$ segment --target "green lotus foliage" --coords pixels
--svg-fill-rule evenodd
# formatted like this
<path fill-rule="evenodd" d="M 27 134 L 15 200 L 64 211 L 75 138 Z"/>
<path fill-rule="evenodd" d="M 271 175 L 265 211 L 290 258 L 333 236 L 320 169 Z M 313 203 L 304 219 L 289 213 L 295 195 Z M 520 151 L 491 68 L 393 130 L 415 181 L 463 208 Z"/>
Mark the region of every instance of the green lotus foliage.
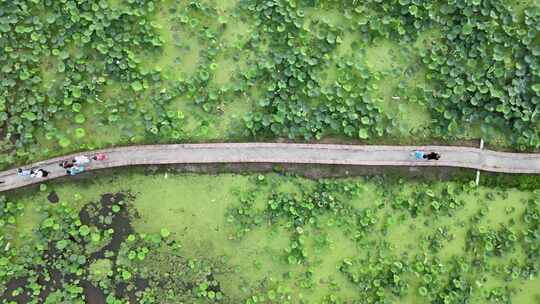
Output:
<path fill-rule="evenodd" d="M 0 112 L 3 164 L 50 156 L 48 151 L 37 147 L 43 142 L 63 148 L 50 151 L 68 151 L 75 148 L 103 146 L 99 134 L 105 129 L 119 130 L 110 143 L 186 141 L 214 136 L 222 140 L 285 137 L 300 140 L 317 140 L 330 136 L 392 141 L 397 133 L 412 143 L 417 136 L 450 140 L 482 136 L 489 142 L 501 137 L 500 144 L 519 149 L 539 149 L 540 74 L 538 66 L 540 51 L 539 41 L 540 7 L 533 1 L 520 6 L 502 0 L 478 1 L 368 0 L 364 1 L 280 0 L 240 0 L 224 11 L 214 0 L 193 0 L 186 4 L 146 0 L 127 1 L 120 4 L 104 0 L 82 1 L 39 1 L 15 0 L 3 3 L 0 15 L 0 64 L 3 76 L 0 82 Z M 425 107 L 430 117 L 421 130 L 403 130 L 393 109 L 407 108 L 410 103 Z M 371 47 L 389 42 L 396 43 L 396 53 L 407 54 L 407 66 L 379 69 L 378 62 L 384 53 L 369 54 Z M 185 112 L 187 121 L 204 121 L 204 128 L 198 130 L 167 112 Z M 87 135 L 72 131 L 66 121 L 82 125 Z M 228 108 L 243 103 L 242 113 L 229 114 Z"/>
<path fill-rule="evenodd" d="M 354 288 L 361 297 L 354 300 L 342 300 L 334 294 L 325 297 L 325 303 L 402 303 L 413 297 L 417 303 L 461 303 L 472 301 L 483 303 L 498 301 L 508 302 L 523 291 L 510 287 L 512 281 L 538 276 L 538 268 L 534 264 L 540 253 L 535 245 L 537 226 L 538 192 L 522 202 L 525 207 L 518 214 L 514 205 L 505 209 L 508 222 L 499 223 L 493 220 L 493 204 L 481 203 L 477 213 L 472 213 L 468 219 L 456 218 L 456 214 L 463 214 L 468 203 L 462 200 L 463 195 L 480 194 L 474 185 L 449 183 L 440 187 L 421 183 L 414 186 L 400 179 L 395 185 L 382 178 L 373 178 L 382 192 L 382 198 L 373 199 L 370 195 L 375 190 L 371 188 L 367 191 L 365 185 L 347 180 L 338 182 L 322 180 L 298 193 L 281 192 L 269 185 L 268 205 L 262 209 L 252 201 L 257 191 L 246 190 L 239 195 L 239 204 L 229 210 L 228 221 L 237 232 L 236 237 L 240 239 L 262 227 L 282 226 L 290 232 L 290 244 L 285 248 L 281 261 L 291 267 L 305 267 L 307 273 L 295 278 L 298 286 L 307 292 L 313 288 L 308 278 L 310 270 L 319 260 L 318 254 L 326 254 L 328 249 L 340 245 L 329 242 L 323 231 L 335 226 L 357 244 L 359 252 L 356 256 L 348 256 L 339 261 L 337 268 L 351 285 L 339 284 L 343 288 Z M 399 255 L 395 254 L 396 244 L 406 242 L 407 235 L 392 235 L 392 228 L 407 223 L 412 230 L 425 228 L 428 223 L 451 223 L 464 229 L 464 239 L 460 238 L 453 228 L 444 225 L 434 229 L 425 230 L 428 234 L 406 246 Z M 503 191 L 486 193 L 477 203 L 483 200 L 491 201 L 508 195 Z M 488 272 L 506 281 L 503 285 L 492 286 L 487 283 Z M 456 241 L 464 244 L 463 251 L 459 255 L 452 245 Z"/>
<path fill-rule="evenodd" d="M 540 179 L 533 176 L 513 177 L 509 181 L 520 180 L 521 191 L 496 178 L 484 177 L 485 183 L 497 182 L 497 187 L 477 186 L 466 178 L 447 182 L 428 180 L 407 181 L 401 177 L 381 176 L 310 180 L 285 174 L 219 175 L 206 176 L 169 174 L 165 179 L 161 171 L 152 175 L 132 172 L 118 175 L 116 181 L 104 176 L 84 186 L 50 184 L 48 188 L 28 195 L 14 194 L 0 198 L 0 294 L 7 302 L 86 303 L 91 295 L 107 303 L 300 303 L 350 304 L 363 303 L 405 303 L 412 299 L 417 303 L 535 303 L 539 294 L 535 287 L 539 281 L 540 193 L 537 189 Z"/>

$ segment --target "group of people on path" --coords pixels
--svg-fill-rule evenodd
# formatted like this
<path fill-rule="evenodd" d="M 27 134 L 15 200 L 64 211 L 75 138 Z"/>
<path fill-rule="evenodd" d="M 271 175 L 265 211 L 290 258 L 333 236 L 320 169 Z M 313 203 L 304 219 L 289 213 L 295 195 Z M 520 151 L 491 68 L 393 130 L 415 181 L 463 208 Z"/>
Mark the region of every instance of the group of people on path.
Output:
<path fill-rule="evenodd" d="M 441 156 L 439 153 L 435 152 L 426 153 L 426 152 L 419 150 L 413 152 L 415 159 L 418 160 L 438 160 L 442 157 Z"/>
<path fill-rule="evenodd" d="M 23 169 L 19 168 L 18 171 L 18 175 L 21 176 L 29 176 L 33 178 L 44 178 L 48 176 L 50 172 L 46 170 L 42 169 L 33 169 L 35 168 L 29 169 Z"/>
<path fill-rule="evenodd" d="M 97 161 L 105 160 L 108 157 L 104 154 L 100 153 L 90 157 L 83 155 L 77 156 L 73 159 L 69 161 L 65 160 L 58 165 L 66 170 L 66 174 L 73 176 L 83 172 L 89 169 L 88 163 L 89 165 L 92 160 Z M 19 168 L 18 173 L 19 176 L 29 176 L 33 178 L 45 178 L 51 173 L 45 169 L 39 168 L 25 169 Z"/>
<path fill-rule="evenodd" d="M 69 161 L 66 160 L 59 164 L 59 166 L 65 169 L 66 169 L 66 173 L 69 175 L 75 175 L 83 172 L 87 169 L 89 169 L 87 165 L 91 162 L 90 158 L 86 156 L 82 155 L 74 158 L 73 160 Z"/>

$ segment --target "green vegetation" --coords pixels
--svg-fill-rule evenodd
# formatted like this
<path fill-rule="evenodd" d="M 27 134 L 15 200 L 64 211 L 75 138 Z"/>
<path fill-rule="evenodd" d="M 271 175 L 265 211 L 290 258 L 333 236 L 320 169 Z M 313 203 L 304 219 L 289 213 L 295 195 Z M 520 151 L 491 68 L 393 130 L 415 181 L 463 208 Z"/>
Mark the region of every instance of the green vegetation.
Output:
<path fill-rule="evenodd" d="M 130 144 L 257 140 L 334 141 L 417 144 L 485 139 L 490 147 L 537 151 L 540 147 L 540 4 L 534 0 L 333 0 L 0 0 L 0 168 L 4 168 L 75 151 Z M 540 200 L 538 178 L 530 176 L 485 176 L 484 187 L 476 188 L 466 177 L 450 181 L 407 181 L 389 176 L 313 181 L 283 174 L 196 176 L 161 172 L 145 175 L 132 172 L 64 185 L 43 185 L 30 194 L 14 193 L 0 197 L 0 303 L 245 303 L 309 303 L 332 304 L 384 303 L 540 303 Z"/>
<path fill-rule="evenodd" d="M 2 199 L 0 291 L 4 302 L 29 303 L 33 300 L 48 303 L 83 303 L 92 299 L 101 299 L 111 303 L 224 303 L 537 303 L 540 294 L 534 287 L 540 283 L 539 273 L 540 193 L 510 188 L 478 188 L 467 182 L 406 182 L 399 178 L 377 177 L 313 181 L 285 175 L 181 175 L 159 172 L 149 176 L 133 173 L 99 178 L 91 182 L 76 182 L 64 185 L 55 184 L 29 195 L 19 195 Z M 58 203 L 48 202 L 54 197 L 60 198 Z"/>
<path fill-rule="evenodd" d="M 537 1 L 470 0 L 464 1 L 387 0 L 351 1 L 295 0 L 214 0 L 44 1 L 14 0 L 2 2 L 0 13 L 0 64 L 3 76 L 0 82 L 1 163 L 5 166 L 76 150 L 124 144 L 218 140 L 254 140 L 284 137 L 299 140 L 317 140 L 327 137 L 348 138 L 371 142 L 428 142 L 434 139 L 446 141 L 485 138 L 490 145 L 537 150 L 540 146 L 540 80 L 538 64 L 540 55 L 540 8 Z"/>

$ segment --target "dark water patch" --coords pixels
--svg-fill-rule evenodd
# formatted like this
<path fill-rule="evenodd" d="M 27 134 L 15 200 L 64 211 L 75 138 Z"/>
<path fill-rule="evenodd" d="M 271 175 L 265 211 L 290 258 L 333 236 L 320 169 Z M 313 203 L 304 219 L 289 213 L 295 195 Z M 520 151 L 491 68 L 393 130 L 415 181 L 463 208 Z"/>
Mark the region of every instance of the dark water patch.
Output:
<path fill-rule="evenodd" d="M 37 265 L 35 269 L 38 274 L 38 283 L 43 287 L 38 297 L 39 299 L 39 303 L 44 303 L 50 293 L 61 290 L 65 284 L 73 283 L 77 278 L 76 274 L 65 272 L 56 268 L 56 262 L 66 258 L 61 254 L 63 253 L 56 248 L 56 242 L 49 242 L 47 247 L 42 256 L 45 262 L 43 265 Z M 75 243 L 83 241 L 70 235 L 68 239 Z M 89 264 L 87 261 L 86 264 L 81 266 L 85 267 Z"/>
<path fill-rule="evenodd" d="M 91 219 L 89 211 L 89 207 L 85 206 L 84 206 L 79 213 L 79 218 L 82 224 L 85 225 L 90 225 Z"/>
<path fill-rule="evenodd" d="M 131 225 L 130 218 L 136 213 L 129 209 L 128 201 L 134 199 L 132 195 L 124 193 L 109 194 L 102 195 L 99 201 L 90 203 L 84 206 L 78 215 L 82 224 L 96 227 L 102 231 L 108 229 L 113 229 L 111 241 L 100 250 L 86 257 L 86 262 L 80 267 L 87 268 L 94 261 L 105 257 L 105 252 L 112 252 L 113 270 L 113 277 L 117 276 L 116 257 L 121 245 L 134 230 Z M 38 299 L 38 303 L 44 303 L 51 293 L 65 288 L 66 284 L 78 284 L 83 288 L 86 299 L 85 303 L 96 304 L 106 303 L 106 298 L 102 289 L 84 278 L 55 267 L 56 261 L 68 259 L 64 253 L 56 248 L 56 242 L 50 241 L 42 256 L 45 263 L 35 266 L 35 270 L 38 275 L 37 281 L 42 287 Z M 149 285 L 144 279 L 134 279 L 130 284 L 130 289 L 124 288 L 125 297 L 129 299 L 130 303 L 137 303 L 137 295 Z M 87 241 L 77 235 L 70 235 L 65 238 L 79 247 L 86 248 Z M 28 303 L 32 298 L 25 299 L 22 294 L 15 299 L 15 303 Z M 58 194 L 51 192 L 48 197 L 50 202 L 59 201 Z M 16 286 L 9 290 L 10 293 L 17 288 Z M 25 282 L 21 286 L 29 285 Z"/>
<path fill-rule="evenodd" d="M 137 278 L 131 282 L 133 284 L 128 284 L 124 282 L 117 284 L 115 288 L 115 294 L 117 298 L 123 298 L 127 297 L 130 304 L 138 303 L 137 300 L 137 292 L 143 292 L 149 285 L 147 280 L 141 278 Z"/>
<path fill-rule="evenodd" d="M 221 292 L 221 289 L 220 282 L 213 277 L 215 276 L 211 273 L 206 276 L 207 281 L 209 284 L 208 289 L 206 290 L 211 291 L 218 293 L 216 292 Z"/>
<path fill-rule="evenodd" d="M 37 272 L 39 274 L 38 281 L 39 284 L 44 287 L 41 290 L 38 297 L 40 303 L 45 302 L 50 293 L 55 291 L 61 288 L 62 284 L 62 274 L 60 271 L 49 266 L 45 267 L 47 268 L 42 267 L 38 267 Z M 46 275 L 48 273 L 48 281 Z"/>
<path fill-rule="evenodd" d="M 56 192 L 55 191 L 51 191 L 47 197 L 48 201 L 52 203 L 57 203 L 59 202 L 59 198 Z"/>
<path fill-rule="evenodd" d="M 91 255 L 91 259 L 94 260 L 100 259 L 105 257 L 105 252 L 108 251 L 112 252 L 116 255 L 119 250 L 121 245 L 127 238 L 131 234 L 135 232 L 131 224 L 130 217 L 127 204 L 123 204 L 118 212 L 113 212 L 112 209 L 114 205 L 126 199 L 131 199 L 133 198 L 122 193 L 118 193 L 116 194 L 104 194 L 100 201 L 100 209 L 97 210 L 98 218 L 90 219 L 90 222 L 94 225 L 98 226 L 101 230 L 108 229 L 113 229 L 113 234 L 110 242 L 100 250 Z M 112 216 L 111 224 L 108 224 L 96 222 L 99 217 L 107 217 Z"/>
<path fill-rule="evenodd" d="M 12 279 L 7 283 L 5 292 L 0 297 L 0 301 L 10 303 L 10 302 L 21 303 L 29 303 L 32 299 L 31 294 L 29 290 L 24 287 L 28 286 L 28 277 L 22 277 L 20 278 L 16 278 Z M 13 291 L 21 287 L 23 290 L 19 295 L 15 296 L 12 295 Z"/>
<path fill-rule="evenodd" d="M 112 206 L 117 202 L 121 201 L 125 198 L 124 194 L 120 193 L 114 194 L 109 193 L 102 195 L 99 203 L 89 203 L 83 207 L 79 214 L 80 219 L 83 224 L 91 226 L 95 226 L 101 230 L 104 230 L 110 228 L 110 225 L 101 221 L 100 222 L 100 217 L 103 218 L 107 217 L 112 211 Z"/>
<path fill-rule="evenodd" d="M 55 260 L 61 258 L 60 255 L 61 254 L 55 245 L 55 242 L 49 242 L 47 246 L 47 248 L 44 252 L 43 255 L 44 260 L 47 261 L 47 264 L 53 264 Z"/>
<path fill-rule="evenodd" d="M 94 260 L 101 259 L 105 257 L 105 252 L 110 251 L 116 254 L 119 250 L 121 245 L 126 239 L 130 234 L 135 233 L 131 225 L 127 212 L 125 212 L 125 217 L 122 211 L 118 215 L 113 218 L 113 223 L 110 228 L 114 230 L 111 241 L 105 246 L 100 250 L 96 252 L 91 255 L 91 259 Z"/>
<path fill-rule="evenodd" d="M 136 288 L 141 291 L 145 290 L 149 285 L 147 281 L 147 280 L 140 278 L 136 278 L 134 283 L 135 283 Z"/>
<path fill-rule="evenodd" d="M 80 286 L 83 288 L 84 292 L 85 299 L 85 303 L 90 304 L 106 304 L 106 298 L 104 293 L 101 289 L 96 287 L 91 283 L 89 281 L 83 280 L 80 282 Z"/>
<path fill-rule="evenodd" d="M 131 294 L 134 293 L 132 289 L 128 289 L 128 283 L 122 282 L 120 283 L 118 283 L 115 287 L 115 294 L 116 298 L 122 299 L 127 296 L 129 300 L 129 303 L 133 303 L 133 300 Z"/>
<path fill-rule="evenodd" d="M 134 196 L 128 193 L 119 192 L 115 194 L 108 193 L 102 195 L 100 201 L 98 202 L 86 204 L 81 210 L 79 214 L 79 217 L 83 225 L 95 226 L 101 230 L 112 228 L 112 224 L 105 223 L 101 220 L 109 216 L 113 217 L 117 215 L 113 211 L 113 206 L 120 202 L 124 202 L 128 200 L 133 200 Z M 121 209 L 126 209 L 125 204 Z"/>
<path fill-rule="evenodd" d="M 45 266 L 41 266 L 37 267 L 36 272 L 39 274 L 37 282 L 45 288 L 42 288 L 38 297 L 39 299 L 39 303 L 44 303 L 50 293 L 61 290 L 64 284 L 69 284 L 74 282 L 77 278 L 75 274 L 69 273 L 66 274 L 59 270 L 53 267 L 54 263 L 53 261 L 48 261 Z"/>

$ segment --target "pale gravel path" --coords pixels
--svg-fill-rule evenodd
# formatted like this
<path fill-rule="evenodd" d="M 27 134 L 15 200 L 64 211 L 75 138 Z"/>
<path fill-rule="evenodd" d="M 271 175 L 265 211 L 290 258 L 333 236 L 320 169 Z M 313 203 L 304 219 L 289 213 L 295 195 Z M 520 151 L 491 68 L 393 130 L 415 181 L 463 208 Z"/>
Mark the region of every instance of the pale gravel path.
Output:
<path fill-rule="evenodd" d="M 133 146 L 114 148 L 74 154 L 47 160 L 33 164 L 23 168 L 42 168 L 52 173 L 46 178 L 19 177 L 16 172 L 16 168 L 0 172 L 0 181 L 5 181 L 0 186 L 0 191 L 9 190 L 44 181 L 66 175 L 65 170 L 58 166 L 61 160 L 70 160 L 77 155 L 92 155 L 98 153 L 104 153 L 108 155 L 108 159 L 104 161 L 93 161 L 90 166 L 90 170 L 135 165 L 172 164 L 185 163 L 189 164 L 204 163 L 278 163 L 355 165 L 376 166 L 436 166 L 469 168 L 495 172 L 540 174 L 540 154 L 510 153 L 492 151 L 466 147 L 444 146 L 365 146 L 343 145 L 310 144 L 262 143 L 218 143 L 216 144 L 190 144 Z M 439 161 L 414 161 L 412 155 L 413 150 L 438 151 L 442 156 Z"/>

